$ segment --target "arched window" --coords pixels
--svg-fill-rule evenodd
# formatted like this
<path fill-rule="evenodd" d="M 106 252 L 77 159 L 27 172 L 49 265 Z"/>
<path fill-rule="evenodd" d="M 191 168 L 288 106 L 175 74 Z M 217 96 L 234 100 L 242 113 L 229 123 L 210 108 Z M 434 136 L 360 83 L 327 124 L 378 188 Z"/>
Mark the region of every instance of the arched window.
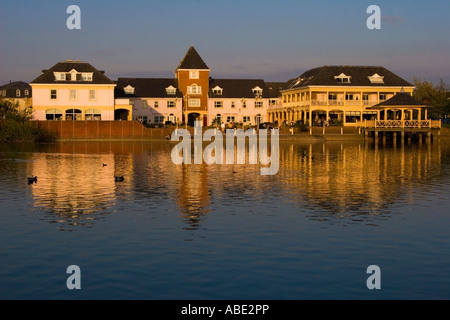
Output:
<path fill-rule="evenodd" d="M 200 94 L 202 93 L 201 88 L 201 86 L 198 86 L 198 85 L 194 83 L 193 85 L 192 83 L 192 85 L 188 87 L 188 93 L 191 94 Z"/>
<path fill-rule="evenodd" d="M 62 110 L 58 109 L 49 109 L 47 110 L 46 111 L 46 120 L 62 120 L 63 114 Z"/>
<path fill-rule="evenodd" d="M 95 121 L 100 121 L 101 119 L 101 110 L 97 109 L 89 109 L 85 111 L 85 120 L 90 121 L 97 120 Z"/>
<path fill-rule="evenodd" d="M 82 120 L 82 111 L 78 109 L 67 109 L 65 115 L 66 113 L 66 120 L 70 120 L 77 121 Z"/>

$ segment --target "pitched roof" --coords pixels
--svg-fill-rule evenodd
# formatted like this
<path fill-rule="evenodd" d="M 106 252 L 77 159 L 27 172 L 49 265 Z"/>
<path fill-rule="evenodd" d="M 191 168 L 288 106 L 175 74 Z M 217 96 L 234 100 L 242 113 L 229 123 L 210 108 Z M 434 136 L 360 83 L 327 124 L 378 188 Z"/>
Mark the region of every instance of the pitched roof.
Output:
<path fill-rule="evenodd" d="M 194 47 L 195 46 L 190 46 L 186 54 L 182 60 L 176 70 L 181 69 L 209 69 L 205 62 L 202 59 Z"/>
<path fill-rule="evenodd" d="M 142 98 L 165 98 L 182 97 L 182 93 L 177 87 L 177 83 L 176 79 L 172 78 L 118 78 L 115 94 L 116 98 L 129 98 L 133 97 Z M 171 86 L 176 88 L 176 95 L 169 95 L 165 89 Z M 134 94 L 128 94 L 123 90 L 128 86 L 134 87 Z"/>
<path fill-rule="evenodd" d="M 287 83 L 285 82 L 265 82 L 267 89 L 268 87 L 269 97 L 272 98 L 277 98 L 281 96 L 281 91 L 286 88 Z"/>
<path fill-rule="evenodd" d="M 16 82 L 11 82 L 2 86 L 0 86 L 0 89 L 4 89 L 2 90 L 9 89 L 31 89 L 30 85 L 28 83 L 21 81 L 14 81 Z"/>
<path fill-rule="evenodd" d="M 363 86 L 371 86 L 375 87 L 384 86 L 390 86 L 413 87 L 413 85 L 385 68 L 380 66 L 323 66 L 306 71 L 300 76 L 296 78 L 289 80 L 286 89 L 294 89 L 309 86 L 342 86 L 346 87 Z M 348 83 L 344 82 L 337 82 L 340 75 L 349 77 L 350 81 Z M 381 81 L 370 81 L 372 77 Z"/>
<path fill-rule="evenodd" d="M 404 92 L 399 92 L 391 98 L 383 102 L 373 106 L 370 108 L 377 108 L 395 106 L 426 106 L 426 104 L 416 99 L 409 94 Z"/>
<path fill-rule="evenodd" d="M 30 83 L 33 84 L 44 84 L 55 83 L 62 84 L 67 83 L 71 84 L 75 83 L 80 84 L 114 84 L 114 81 L 105 76 L 104 71 L 100 71 L 93 67 L 93 66 L 86 62 L 68 60 L 66 61 L 60 62 L 55 65 L 51 68 L 47 70 L 42 70 L 42 74 Z M 75 81 L 67 80 L 63 81 L 55 79 L 54 72 L 66 72 L 68 73 L 73 70 L 80 72 L 93 73 L 92 81 L 80 81 L 82 80 Z"/>
<path fill-rule="evenodd" d="M 210 83 L 209 97 L 214 98 L 255 98 L 255 94 L 252 90 L 257 87 L 261 88 L 263 90 L 262 94 L 262 98 L 270 98 L 270 91 L 265 84 L 264 80 L 260 79 L 212 79 Z M 222 94 L 215 94 L 212 90 L 218 86 L 223 89 Z"/>

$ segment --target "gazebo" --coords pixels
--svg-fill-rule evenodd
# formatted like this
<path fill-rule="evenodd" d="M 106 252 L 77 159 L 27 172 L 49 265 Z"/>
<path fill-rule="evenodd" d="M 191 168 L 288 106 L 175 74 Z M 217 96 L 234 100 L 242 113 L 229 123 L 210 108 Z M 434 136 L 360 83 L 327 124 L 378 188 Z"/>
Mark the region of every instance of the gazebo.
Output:
<path fill-rule="evenodd" d="M 410 94 L 406 93 L 402 90 L 391 98 L 385 101 L 371 107 L 366 108 L 377 112 L 379 122 L 380 121 L 418 121 L 427 120 L 427 105 L 411 96 Z"/>
<path fill-rule="evenodd" d="M 391 98 L 374 106 L 365 109 L 377 112 L 377 116 L 376 120 L 367 120 L 357 121 L 357 127 L 364 130 L 367 136 L 371 131 L 376 140 L 381 132 L 384 138 L 388 135 L 392 135 L 396 141 L 397 132 L 401 132 L 402 142 L 406 133 L 413 135 L 426 133 L 429 138 L 432 130 L 441 128 L 441 124 L 440 120 L 435 120 L 427 119 L 427 104 L 416 99 L 402 90 Z"/>

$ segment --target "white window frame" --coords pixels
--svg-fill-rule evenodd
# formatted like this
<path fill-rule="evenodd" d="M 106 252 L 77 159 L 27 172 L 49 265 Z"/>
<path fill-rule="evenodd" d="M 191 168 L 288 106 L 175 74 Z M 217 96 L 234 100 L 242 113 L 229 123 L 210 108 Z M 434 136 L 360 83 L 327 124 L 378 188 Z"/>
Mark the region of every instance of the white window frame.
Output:
<path fill-rule="evenodd" d="M 167 101 L 167 108 L 175 108 L 176 106 L 176 102 L 172 100 L 168 100 L 170 101 Z"/>
<path fill-rule="evenodd" d="M 190 86 L 188 86 L 188 94 L 201 94 L 202 92 L 202 87 L 197 85 L 197 83 L 196 85 L 195 83 Z"/>
<path fill-rule="evenodd" d="M 223 101 L 219 100 L 215 100 L 214 103 L 214 107 L 217 108 L 223 108 L 224 104 L 223 105 Z"/>
<path fill-rule="evenodd" d="M 189 79 L 199 79 L 199 71 L 197 70 L 190 70 L 189 73 Z"/>
<path fill-rule="evenodd" d="M 76 89 L 70 89 L 70 100 L 72 101 L 76 101 L 78 97 L 78 93 Z"/>
<path fill-rule="evenodd" d="M 17 89 L 16 92 L 16 97 L 21 97 L 21 93 L 20 89 Z"/>
<path fill-rule="evenodd" d="M 255 101 L 255 108 L 263 108 L 263 101 Z"/>
<path fill-rule="evenodd" d="M 201 107 L 201 100 L 199 99 L 189 99 L 188 101 L 188 105 L 189 107 L 193 107 L 197 108 Z"/>

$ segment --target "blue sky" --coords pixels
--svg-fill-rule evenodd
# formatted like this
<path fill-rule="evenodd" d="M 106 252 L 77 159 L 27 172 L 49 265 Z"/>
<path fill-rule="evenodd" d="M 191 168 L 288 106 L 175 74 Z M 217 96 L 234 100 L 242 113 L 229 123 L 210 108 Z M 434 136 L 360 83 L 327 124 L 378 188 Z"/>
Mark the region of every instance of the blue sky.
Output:
<path fill-rule="evenodd" d="M 0 12 L 0 84 L 20 80 L 29 82 L 35 79 L 43 69 L 50 68 L 59 61 L 70 59 L 87 61 L 115 81 L 119 77 L 173 77 L 173 72 L 192 43 L 211 70 L 211 76 L 218 78 L 262 78 L 267 81 L 285 81 L 315 67 L 326 65 L 382 65 L 409 81 L 416 77 L 436 82 L 442 79 L 450 85 L 450 0 L 409 1 L 359 0 L 332 0 L 312 1 L 290 0 L 269 1 L 265 0 L 188 0 L 157 1 L 55 0 L 27 1 L 22 0 L 3 0 Z M 81 30 L 70 30 L 66 28 L 67 7 L 73 4 L 81 8 Z M 365 24 L 370 15 L 366 13 L 367 7 L 374 4 L 381 8 L 382 19 L 381 30 L 369 30 Z"/>

